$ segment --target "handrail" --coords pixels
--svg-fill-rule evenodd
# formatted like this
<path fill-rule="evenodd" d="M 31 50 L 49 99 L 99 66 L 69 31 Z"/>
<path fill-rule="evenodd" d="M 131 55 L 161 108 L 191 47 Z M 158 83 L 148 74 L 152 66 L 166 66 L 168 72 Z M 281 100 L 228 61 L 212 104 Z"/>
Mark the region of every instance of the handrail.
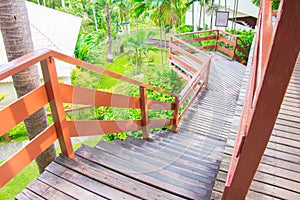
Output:
<path fill-rule="evenodd" d="M 289 1 L 282 1 L 283 6 L 281 8 L 284 8 L 280 13 L 278 18 L 282 17 L 285 13 L 285 21 L 281 21 L 277 19 L 276 30 L 273 30 L 272 19 L 273 12 L 271 6 L 271 0 L 262 0 L 258 18 L 256 35 L 255 38 L 254 49 L 247 89 L 239 125 L 230 165 L 222 199 L 245 198 L 258 165 L 271 133 L 272 129 L 275 123 L 276 118 L 280 108 L 279 106 L 280 99 L 282 100 L 289 80 L 288 71 L 292 74 L 294 63 L 289 65 L 288 69 L 284 69 L 286 74 L 282 76 L 281 81 L 276 80 L 279 84 L 277 85 L 271 82 L 269 77 L 273 76 L 275 71 L 280 75 L 280 68 L 282 68 L 282 64 L 274 65 L 269 63 L 278 63 L 277 54 L 277 52 L 273 49 L 278 49 L 278 41 L 282 39 L 286 32 L 284 24 L 290 19 L 287 15 L 291 16 L 295 13 L 287 8 L 292 8 L 293 2 Z M 272 110 L 272 114 L 268 116 L 268 121 L 266 128 L 256 124 L 255 123 L 266 117 L 264 114 L 263 118 L 261 113 L 269 107 L 264 105 L 267 104 L 271 101 L 263 100 L 263 96 L 276 97 L 278 99 L 271 103 L 272 107 L 278 109 L 277 111 Z M 277 88 L 280 84 L 281 90 L 276 91 L 276 95 L 269 94 L 265 95 L 266 91 L 271 91 L 270 86 L 266 90 L 267 85 L 272 85 L 272 89 Z M 250 172 L 246 178 L 241 177 L 241 169 L 244 169 L 246 164 Z M 259 133 L 265 137 L 256 144 L 257 137 L 254 136 Z M 250 149 L 249 145 L 253 145 L 255 141 L 255 148 L 260 150 L 253 152 L 254 148 Z M 251 166 L 247 165 L 248 159 L 252 159 Z M 288 48 L 291 48 L 291 44 L 295 41 L 291 39 Z M 298 52 L 293 49 L 289 52 L 294 51 L 296 56 L 298 57 Z M 256 155 L 255 159 L 252 158 L 248 155 Z M 291 30 L 288 31 L 298 36 L 298 35 Z M 284 62 L 291 60 L 289 56 Z M 287 44 L 280 43 L 281 47 Z M 242 178 L 245 184 L 241 184 Z M 289 6 L 285 6 L 283 5 L 289 4 Z M 272 51 L 276 53 L 272 55 Z M 240 190 L 237 194 L 236 190 Z M 277 61 L 274 61 L 275 56 Z"/>
<path fill-rule="evenodd" d="M 189 80 L 185 87 L 183 88 L 178 97 L 178 107 L 175 109 L 182 110 L 181 114 L 177 113 L 178 121 L 180 121 L 197 96 L 204 86 L 208 85 L 208 79 L 210 64 L 211 56 L 189 43 L 194 39 L 189 40 L 185 40 L 178 38 L 181 36 L 189 35 L 194 33 L 186 33 L 182 34 L 176 34 L 171 36 L 170 43 L 169 48 L 170 46 L 170 53 L 169 51 L 170 60 L 174 60 L 179 63 L 183 65 L 186 69 L 190 70 L 193 74 L 191 79 L 185 78 Z M 184 56 L 197 64 L 197 68 L 196 68 L 188 62 L 179 57 Z M 183 109 L 183 107 L 186 102 L 187 104 Z M 191 99 L 188 101 L 189 96 Z M 211 32 L 210 30 L 205 32 Z M 175 54 L 179 54 L 180 56 L 178 56 Z M 181 74 L 183 77 L 185 76 Z"/>
<path fill-rule="evenodd" d="M 28 54 L 22 57 L 16 59 L 8 63 L 1 65 L 1 67 L 5 69 L 0 74 L 0 80 L 2 80 L 6 78 L 27 68 L 27 66 L 30 66 L 45 59 L 49 57 L 53 57 L 70 64 L 76 65 L 96 72 L 110 76 L 114 78 L 122 80 L 126 82 L 130 83 L 163 93 L 171 95 L 175 97 L 177 95 L 176 94 L 144 83 L 116 73 L 112 71 L 94 65 L 77 59 L 73 57 L 48 49 L 44 48 Z"/>
<path fill-rule="evenodd" d="M 192 43 L 209 41 L 213 41 L 214 43 L 212 46 L 209 42 L 207 46 L 204 42 L 202 45 L 203 46 L 191 48 L 193 50 L 197 49 L 202 50 L 213 49 L 214 51 L 218 51 L 228 56 L 233 60 L 234 59 L 243 64 L 246 64 L 246 60 L 245 60 L 237 54 L 241 54 L 247 58 L 248 57 L 248 53 L 250 49 L 243 40 L 236 35 L 222 30 L 203 30 L 201 31 L 191 32 L 176 34 L 172 35 L 177 39 L 191 35 L 194 37 L 187 39 L 179 39 L 183 42 L 188 43 Z M 211 34 L 214 33 L 214 35 L 205 36 L 201 36 L 201 34 Z M 238 44 L 238 41 L 242 43 L 242 45 Z M 230 45 L 230 48 L 226 47 L 226 45 Z M 223 35 L 227 36 L 229 37 L 223 37 Z"/>
<path fill-rule="evenodd" d="M 0 124 L 0 136 L 4 135 L 9 130 L 22 121 L 30 116 L 46 104 L 50 102 L 51 113 L 54 120 L 54 124 L 50 126 L 32 140 L 22 149 L 6 161 L 0 165 L 0 188 L 4 185 L 40 154 L 58 139 L 63 153 L 70 158 L 74 158 L 74 154 L 70 137 L 76 137 L 82 135 L 92 135 L 141 130 L 143 135 L 143 139 L 148 139 L 148 128 L 157 128 L 171 125 L 175 131 L 178 124 L 176 119 L 158 119 L 152 120 L 148 119 L 148 110 L 170 110 L 178 114 L 176 102 L 179 96 L 173 93 L 135 80 L 66 55 L 47 49 L 42 49 L 23 56 L 6 64 L 2 65 L 3 70 L 0 74 L 0 81 L 19 72 L 35 64 L 40 62 L 45 83 L 22 97 L 6 107 L 0 110 L 1 119 L 8 122 Z M 119 79 L 137 86 L 140 88 L 140 98 L 88 89 L 59 83 L 56 70 L 55 59 L 59 60 Z M 67 121 L 65 114 L 66 112 L 63 107 L 63 103 L 76 103 L 89 106 L 101 106 L 127 108 L 136 108 L 141 110 L 141 120 L 114 120 L 104 121 L 100 120 L 84 121 Z M 146 89 L 154 90 L 174 97 L 174 103 L 164 102 L 148 99 Z M 16 162 L 20 162 L 17 167 L 14 167 Z M 94 131 L 90 130 L 94 127 Z M 22 157 L 27 159 L 20 159 Z"/>
<path fill-rule="evenodd" d="M 180 50 L 181 54 L 187 55 L 199 64 L 199 68 L 194 70 L 194 74 L 180 95 L 143 83 L 77 59 L 52 50 L 42 49 L 23 56 L 2 66 L 5 70 L 0 73 L 0 81 L 19 72 L 35 64 L 40 62 L 45 83 L 5 108 L 0 110 L 0 116 L 10 116 L 1 118 L 10 120 L 12 122 L 0 126 L 0 137 L 4 134 L 18 123 L 28 117 L 46 104 L 50 102 L 51 112 L 54 120 L 54 124 L 50 126 L 32 140 L 23 148 L 5 162 L 0 165 L 0 188 L 4 185 L 42 152 L 48 148 L 58 138 L 63 154 L 74 159 L 74 154 L 70 137 L 76 137 L 80 135 L 87 135 L 106 134 L 116 132 L 121 132 L 142 130 L 143 139 L 148 139 L 148 134 L 149 128 L 157 128 L 171 125 L 173 130 L 177 130 L 179 122 L 202 88 L 208 84 L 208 80 L 211 56 L 208 55 L 199 48 L 195 47 L 174 35 L 171 37 L 170 50 L 170 54 L 177 54 L 172 49 Z M 140 90 L 140 97 L 133 97 L 77 87 L 59 83 L 56 70 L 55 59 L 112 77 L 138 86 Z M 63 103 L 75 103 L 89 106 L 101 106 L 127 108 L 136 108 L 141 110 L 141 120 L 87 120 L 67 121 L 66 118 Z M 151 100 L 147 98 L 146 88 L 152 90 L 173 96 L 175 101 L 170 103 Z M 169 110 L 173 111 L 173 118 L 149 120 L 148 115 L 148 110 Z M 215 46 L 217 48 L 217 35 L 206 39 L 216 39 Z M 200 58 L 190 52 L 201 54 L 204 58 Z M 21 161 L 20 167 L 14 167 L 15 163 Z M 179 113 L 185 103 L 188 105 Z M 78 91 L 78 99 L 73 91 Z M 204 31 L 199 33 L 214 32 L 212 31 Z M 188 48 L 188 50 L 182 48 L 182 45 Z M 192 99 L 187 103 L 189 97 Z M 21 156 L 25 158 L 20 161 Z"/>

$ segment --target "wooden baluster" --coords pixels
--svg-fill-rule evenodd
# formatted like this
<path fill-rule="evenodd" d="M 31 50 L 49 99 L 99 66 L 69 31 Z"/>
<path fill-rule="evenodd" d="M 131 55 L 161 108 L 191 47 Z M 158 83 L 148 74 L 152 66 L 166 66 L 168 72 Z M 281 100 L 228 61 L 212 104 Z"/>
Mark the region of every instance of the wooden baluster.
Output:
<path fill-rule="evenodd" d="M 235 58 L 237 45 L 239 44 L 237 44 L 238 38 L 238 36 L 236 36 L 235 39 L 233 50 L 231 58 L 233 60 Z"/>
<path fill-rule="evenodd" d="M 211 58 L 209 58 L 209 62 L 207 63 L 206 70 L 205 84 L 206 87 L 208 84 L 209 75 L 211 62 Z"/>
<path fill-rule="evenodd" d="M 219 37 L 219 30 L 215 30 L 216 32 L 216 37 L 214 47 L 214 52 L 218 51 L 217 50 Z"/>
<path fill-rule="evenodd" d="M 179 115 L 179 98 L 177 97 L 175 97 L 174 106 L 175 106 L 174 108 L 173 117 L 173 121 L 172 130 L 176 132 L 178 131 Z"/>
<path fill-rule="evenodd" d="M 147 99 L 146 88 L 142 86 L 140 86 L 140 100 L 141 116 L 142 134 L 143 140 L 148 140 L 149 138 L 149 129 L 148 124 L 149 126 L 148 111 L 148 104 Z"/>
<path fill-rule="evenodd" d="M 75 158 L 74 152 L 73 150 L 69 132 L 68 128 L 66 124 L 66 118 L 59 88 L 59 84 L 56 69 L 55 63 L 53 57 L 50 57 L 45 60 L 41 61 L 41 63 L 42 71 L 47 92 L 49 103 L 50 101 L 50 106 L 54 122 L 56 131 L 59 141 L 60 146 L 63 154 L 70 158 L 76 159 Z"/>

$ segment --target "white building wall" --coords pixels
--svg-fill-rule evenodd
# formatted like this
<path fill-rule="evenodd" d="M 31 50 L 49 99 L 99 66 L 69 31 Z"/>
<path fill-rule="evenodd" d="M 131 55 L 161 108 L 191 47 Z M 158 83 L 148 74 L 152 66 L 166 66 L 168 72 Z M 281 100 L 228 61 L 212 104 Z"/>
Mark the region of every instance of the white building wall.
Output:
<path fill-rule="evenodd" d="M 239 0 L 238 5 L 238 11 L 237 16 L 240 17 L 248 16 L 257 17 L 258 15 L 259 8 L 252 4 L 251 0 Z M 210 26 L 211 17 L 210 13 L 205 12 L 205 21 L 203 21 L 203 16 L 199 23 L 201 6 L 200 6 L 199 2 L 195 2 L 194 5 L 194 30 L 198 29 L 197 28 L 197 27 L 204 28 L 204 23 Z M 193 24 L 192 25 L 193 19 L 192 21 L 193 15 L 192 8 L 192 4 L 191 7 L 186 13 L 186 15 L 185 24 L 188 25 L 192 26 Z M 227 11 L 229 11 L 229 18 L 233 18 L 234 4 L 234 0 L 227 0 Z M 224 0 L 220 0 L 220 6 L 219 11 L 225 11 L 225 2 Z M 237 24 L 236 27 L 238 29 L 249 29 L 249 27 L 244 26 Z M 233 24 L 230 20 L 228 23 L 228 28 L 232 28 Z M 215 13 L 213 16 L 213 29 L 218 27 L 214 27 L 215 21 Z M 218 4 L 218 0 L 215 0 L 215 3 Z M 202 9 L 202 16 L 204 12 L 204 9 Z M 218 29 L 226 29 L 221 27 Z"/>

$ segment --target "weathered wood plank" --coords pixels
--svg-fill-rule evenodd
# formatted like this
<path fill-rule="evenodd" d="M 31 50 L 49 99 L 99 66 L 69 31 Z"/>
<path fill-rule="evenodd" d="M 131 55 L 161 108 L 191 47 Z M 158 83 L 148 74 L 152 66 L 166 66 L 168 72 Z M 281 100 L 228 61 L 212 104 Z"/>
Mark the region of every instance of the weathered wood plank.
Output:
<path fill-rule="evenodd" d="M 93 193 L 82 188 L 63 179 L 53 174 L 46 171 L 37 179 L 39 180 L 55 188 L 55 189 L 60 191 L 74 198 L 79 199 L 96 199 L 102 200 L 106 199 Z"/>
<path fill-rule="evenodd" d="M 147 166 L 138 166 L 138 167 L 130 162 L 125 160 L 89 147 L 84 145 L 76 151 L 76 155 L 83 157 L 93 162 L 103 166 L 119 172 L 136 179 L 158 188 L 178 195 L 185 198 L 191 199 L 196 198 L 200 199 L 205 197 L 207 195 L 205 190 L 201 190 L 200 188 L 197 188 L 180 183 L 177 179 L 167 178 L 167 174 L 163 174 L 158 171 L 153 172 L 153 169 L 149 169 L 145 168 Z M 196 192 L 192 190 L 198 190 Z M 185 188 L 189 187 L 189 189 Z"/>
<path fill-rule="evenodd" d="M 55 199 L 68 200 L 75 199 L 70 196 L 65 194 L 65 193 L 59 191 L 48 185 L 43 182 L 40 181 L 36 179 L 37 180 L 32 181 L 28 186 L 26 186 L 27 189 L 41 196 L 46 199 Z"/>
<path fill-rule="evenodd" d="M 50 164 L 47 168 L 47 170 L 55 175 L 60 177 L 67 181 L 79 186 L 84 189 L 92 192 L 100 196 L 102 196 L 109 199 L 139 199 L 120 190 L 114 188 L 109 185 L 103 184 L 102 182 L 96 181 L 88 176 L 83 175 L 54 162 Z"/>
<path fill-rule="evenodd" d="M 39 200 L 43 200 L 45 199 L 29 190 L 25 189 L 23 191 L 16 196 L 16 200 L 30 200 L 34 199 Z"/>
<path fill-rule="evenodd" d="M 61 156 L 54 161 L 64 166 L 90 178 L 106 184 L 121 191 L 123 191 L 129 194 L 145 199 L 162 199 L 160 200 L 167 199 L 171 200 L 174 199 L 182 199 L 179 197 L 174 195 L 150 186 L 144 183 L 131 178 L 108 169 L 99 165 L 94 164 L 92 167 L 90 162 L 89 165 L 84 163 L 89 161 L 84 158 L 78 157 L 77 159 L 81 162 L 77 162 L 71 159 L 65 157 Z"/>
<path fill-rule="evenodd" d="M 119 157 L 127 160 L 138 165 L 145 165 L 150 170 L 158 170 L 162 173 L 166 173 L 168 177 L 171 177 L 192 186 L 199 187 L 206 189 L 212 189 L 213 185 L 211 180 L 187 171 L 179 167 L 172 165 L 172 162 L 164 162 L 156 157 L 154 152 L 149 152 L 149 155 L 130 151 L 117 145 L 113 145 L 103 141 L 101 141 L 94 147 L 98 149 L 110 153 L 111 153 Z"/>

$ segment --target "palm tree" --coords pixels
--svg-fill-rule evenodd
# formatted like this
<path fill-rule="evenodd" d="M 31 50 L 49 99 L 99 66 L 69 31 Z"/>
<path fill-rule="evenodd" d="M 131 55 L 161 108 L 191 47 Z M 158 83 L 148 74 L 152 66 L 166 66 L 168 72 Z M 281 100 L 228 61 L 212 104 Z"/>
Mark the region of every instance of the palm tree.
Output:
<path fill-rule="evenodd" d="M 141 66 L 142 59 L 142 55 L 144 55 L 146 58 L 147 60 L 147 40 L 153 36 L 154 34 L 154 32 L 150 31 L 148 32 L 140 31 L 133 35 L 134 36 L 129 37 L 127 42 L 128 46 L 133 48 L 134 50 L 135 48 L 136 60 L 136 74 L 139 74 L 140 72 L 139 66 Z M 133 69 L 132 71 L 134 72 L 135 70 Z"/>
<path fill-rule="evenodd" d="M 6 49 L 7 55 L 9 61 L 13 60 L 30 52 L 34 50 L 28 18 L 27 11 L 25 4 L 25 0 L 0 0 L 0 28 L 3 36 L 4 44 Z M 18 97 L 20 97 L 38 87 L 40 83 L 39 74 L 36 66 L 32 66 L 13 76 L 13 81 Z M 35 113 L 24 121 L 29 139 L 31 140 L 48 126 L 47 116 L 44 107 Z M 46 166 L 55 159 L 56 152 L 53 144 L 48 149 L 39 156 L 36 160 L 40 173 L 43 172 Z"/>
<path fill-rule="evenodd" d="M 107 56 L 106 61 L 111 62 L 113 62 L 113 58 L 112 49 L 113 42 L 112 35 L 111 26 L 110 9 L 110 1 L 106 1 L 106 20 L 107 24 L 108 40 L 108 52 Z"/>

